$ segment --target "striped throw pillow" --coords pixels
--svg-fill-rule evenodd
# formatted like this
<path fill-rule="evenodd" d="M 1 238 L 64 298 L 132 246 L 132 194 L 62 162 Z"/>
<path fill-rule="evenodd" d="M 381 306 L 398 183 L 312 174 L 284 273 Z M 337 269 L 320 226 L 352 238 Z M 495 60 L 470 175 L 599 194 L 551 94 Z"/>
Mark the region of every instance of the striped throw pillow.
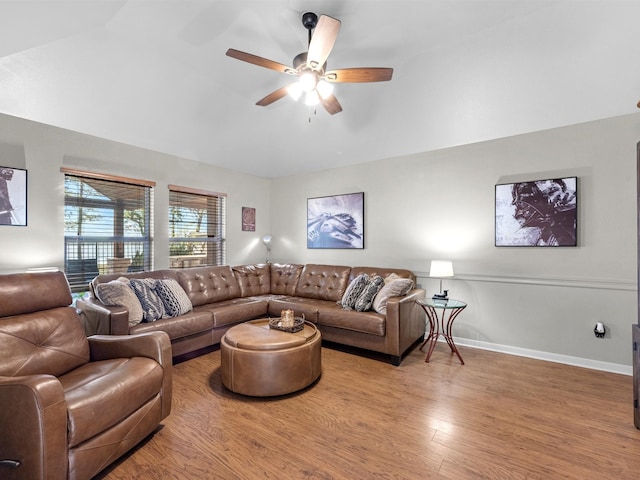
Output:
<path fill-rule="evenodd" d="M 131 279 L 130 283 L 142 307 L 143 313 L 143 322 L 152 322 L 162 318 L 164 316 L 166 316 L 163 303 L 155 290 L 156 279 L 146 278 L 144 279 Z"/>
<path fill-rule="evenodd" d="M 373 304 L 374 299 L 377 294 L 384 285 L 384 278 L 377 275 L 373 275 L 369 280 L 367 284 L 357 299 L 354 308 L 357 311 L 365 311 L 370 310 Z"/>
<path fill-rule="evenodd" d="M 343 309 L 348 310 L 353 310 L 356 302 L 358 298 L 366 286 L 369 280 L 369 275 L 362 273 L 353 279 L 347 288 L 341 300 L 337 303 L 342 306 Z"/>

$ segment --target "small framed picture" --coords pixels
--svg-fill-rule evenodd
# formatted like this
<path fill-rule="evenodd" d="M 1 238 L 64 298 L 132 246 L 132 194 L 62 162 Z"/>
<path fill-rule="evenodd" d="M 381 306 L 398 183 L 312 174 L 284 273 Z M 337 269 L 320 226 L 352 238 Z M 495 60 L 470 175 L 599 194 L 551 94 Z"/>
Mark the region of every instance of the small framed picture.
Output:
<path fill-rule="evenodd" d="M 313 198 L 307 199 L 307 248 L 314 249 L 364 249 L 364 192 Z"/>
<path fill-rule="evenodd" d="M 27 170 L 8 167 L 0 167 L 0 225 L 27 226 Z"/>
<path fill-rule="evenodd" d="M 255 208 L 249 207 L 242 207 L 242 231 L 255 231 L 255 225 L 256 215 Z"/>

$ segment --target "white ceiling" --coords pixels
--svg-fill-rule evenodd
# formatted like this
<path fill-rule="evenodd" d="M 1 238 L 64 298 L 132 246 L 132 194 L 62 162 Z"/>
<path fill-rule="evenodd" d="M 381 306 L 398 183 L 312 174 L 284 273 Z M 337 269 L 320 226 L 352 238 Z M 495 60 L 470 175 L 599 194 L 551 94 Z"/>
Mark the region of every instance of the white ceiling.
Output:
<path fill-rule="evenodd" d="M 0 112 L 7 114 L 261 176 L 276 177 L 409 154 L 637 112 L 636 104 L 640 96 L 640 1 L 555 1 L 417 0 L 411 1 L 323 0 L 218 0 L 116 1 L 0 0 Z M 321 107 L 314 116 L 304 104 L 285 98 L 265 108 L 254 105 L 257 100 L 291 81 L 286 75 L 224 56 L 230 47 L 290 65 L 294 56 L 307 48 L 307 33 L 299 18 L 307 10 L 341 19 L 342 26 L 328 63 L 330 68 L 363 67 L 394 67 L 392 82 L 336 85 L 335 93 L 345 111 L 330 117 Z"/>

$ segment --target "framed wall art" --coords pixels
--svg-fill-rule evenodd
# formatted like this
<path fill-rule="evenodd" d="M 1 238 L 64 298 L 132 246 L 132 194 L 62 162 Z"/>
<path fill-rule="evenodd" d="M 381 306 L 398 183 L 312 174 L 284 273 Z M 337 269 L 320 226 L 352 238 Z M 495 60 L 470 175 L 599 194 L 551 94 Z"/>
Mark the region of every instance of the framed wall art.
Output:
<path fill-rule="evenodd" d="M 546 247 L 577 246 L 577 176 L 524 182 L 495 185 L 495 246 L 541 246 Z"/>
<path fill-rule="evenodd" d="M 0 167 L 0 225 L 27 226 L 27 170 L 8 167 Z"/>
<path fill-rule="evenodd" d="M 312 198 L 307 199 L 307 248 L 364 249 L 364 192 L 354 193 Z"/>
<path fill-rule="evenodd" d="M 255 231 L 255 225 L 256 215 L 255 208 L 251 207 L 242 207 L 242 231 Z"/>

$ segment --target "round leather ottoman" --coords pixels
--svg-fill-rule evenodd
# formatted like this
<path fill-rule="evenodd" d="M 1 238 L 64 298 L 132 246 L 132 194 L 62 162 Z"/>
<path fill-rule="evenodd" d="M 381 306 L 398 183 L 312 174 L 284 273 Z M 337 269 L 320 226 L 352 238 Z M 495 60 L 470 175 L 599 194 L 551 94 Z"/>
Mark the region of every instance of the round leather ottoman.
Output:
<path fill-rule="evenodd" d="M 315 381 L 321 375 L 321 334 L 312 323 L 306 322 L 302 331 L 294 333 L 289 333 L 269 328 L 269 319 L 261 319 L 244 323 L 230 328 L 220 341 L 222 383 L 231 391 L 250 396 L 274 396 L 287 394 L 303 389 Z"/>

